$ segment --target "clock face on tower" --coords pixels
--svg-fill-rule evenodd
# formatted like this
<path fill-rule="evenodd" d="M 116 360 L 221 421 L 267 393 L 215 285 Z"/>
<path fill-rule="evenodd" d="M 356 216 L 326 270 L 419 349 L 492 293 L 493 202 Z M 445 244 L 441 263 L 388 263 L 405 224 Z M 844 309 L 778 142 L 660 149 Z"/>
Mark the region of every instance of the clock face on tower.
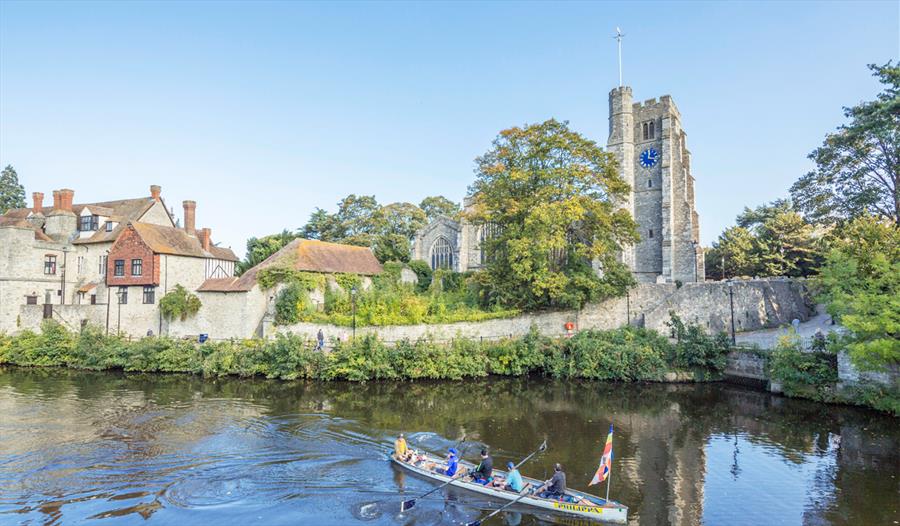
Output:
<path fill-rule="evenodd" d="M 658 153 L 654 148 L 649 148 L 641 152 L 639 161 L 641 166 L 644 168 L 650 168 L 656 165 L 658 161 Z"/>

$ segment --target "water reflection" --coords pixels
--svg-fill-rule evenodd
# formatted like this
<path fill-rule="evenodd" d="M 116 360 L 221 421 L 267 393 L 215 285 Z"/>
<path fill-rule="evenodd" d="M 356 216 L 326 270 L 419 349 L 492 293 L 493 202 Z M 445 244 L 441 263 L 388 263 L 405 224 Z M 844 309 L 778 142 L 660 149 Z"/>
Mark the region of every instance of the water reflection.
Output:
<path fill-rule="evenodd" d="M 525 474 L 545 479 L 556 461 L 564 464 L 571 487 L 584 490 L 594 471 L 610 420 L 616 427 L 611 496 L 631 506 L 631 523 L 646 525 L 744 524 L 889 524 L 900 518 L 900 433 L 895 419 L 856 409 L 823 406 L 724 385 L 637 385 L 521 379 L 357 385 L 118 374 L 44 370 L 0 369 L 0 522 L 62 523 L 103 517 L 121 522 L 236 523 L 240 522 L 342 524 L 456 524 L 477 518 L 498 504 L 456 489 L 431 496 L 400 515 L 398 501 L 431 489 L 431 483 L 392 469 L 384 459 L 396 432 L 405 431 L 412 447 L 435 451 L 461 444 L 470 459 L 477 455 L 478 443 L 491 444 L 497 465 L 522 458 L 547 437 L 551 450 L 522 467 Z M 506 524 L 577 523 L 515 509 L 502 515 Z"/>

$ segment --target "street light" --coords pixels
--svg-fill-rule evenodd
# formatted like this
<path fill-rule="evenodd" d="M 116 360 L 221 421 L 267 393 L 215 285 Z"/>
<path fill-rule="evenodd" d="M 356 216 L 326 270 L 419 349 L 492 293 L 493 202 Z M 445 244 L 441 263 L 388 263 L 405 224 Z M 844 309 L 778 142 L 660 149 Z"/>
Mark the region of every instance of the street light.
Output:
<path fill-rule="evenodd" d="M 352 287 L 350 292 L 351 296 L 352 312 L 352 336 L 355 341 L 356 323 L 356 299 L 357 291 L 356 286 Z"/>
<path fill-rule="evenodd" d="M 731 323 L 731 333 L 732 345 L 735 346 L 736 345 L 735 326 L 734 314 L 733 291 L 733 280 L 729 279 L 726 283 L 727 283 L 730 301 Z"/>
<path fill-rule="evenodd" d="M 116 293 L 118 300 L 117 328 L 117 335 L 120 335 L 121 331 L 120 332 L 121 312 L 121 306 L 123 302 L 123 295 L 125 294 L 121 288 L 119 288 Z"/>

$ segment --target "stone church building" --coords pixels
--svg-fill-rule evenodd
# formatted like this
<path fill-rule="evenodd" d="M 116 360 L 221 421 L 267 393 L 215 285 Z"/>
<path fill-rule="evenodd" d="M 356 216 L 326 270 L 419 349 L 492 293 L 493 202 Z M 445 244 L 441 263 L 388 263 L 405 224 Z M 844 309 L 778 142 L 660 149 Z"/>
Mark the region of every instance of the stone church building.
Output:
<path fill-rule="evenodd" d="M 694 200 L 694 178 L 691 172 L 691 157 L 686 145 L 686 135 L 682 127 L 680 113 L 669 95 L 634 104 L 630 87 L 622 86 L 611 90 L 609 97 L 609 136 L 606 149 L 616 156 L 622 177 L 633 187 L 624 204 L 632 214 L 638 226 L 640 241 L 624 250 L 621 257 L 641 283 L 701 281 L 705 274 L 703 254 L 699 242 L 699 219 Z M 414 240 L 412 258 L 427 261 L 433 269 L 448 268 L 461 272 L 480 269 L 485 257 L 479 246 L 486 233 L 485 227 L 471 224 L 463 218 L 439 217 L 419 231 Z"/>

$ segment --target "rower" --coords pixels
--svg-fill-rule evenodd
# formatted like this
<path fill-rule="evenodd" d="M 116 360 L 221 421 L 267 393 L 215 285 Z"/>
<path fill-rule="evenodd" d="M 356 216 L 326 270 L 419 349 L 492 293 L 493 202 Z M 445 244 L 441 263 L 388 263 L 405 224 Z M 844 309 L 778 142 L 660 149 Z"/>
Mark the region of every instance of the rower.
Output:
<path fill-rule="evenodd" d="M 560 463 L 556 463 L 554 466 L 554 474 L 551 479 L 547 480 L 536 492 L 542 498 L 555 499 L 559 499 L 565 494 L 566 488 L 566 476 Z"/>
<path fill-rule="evenodd" d="M 399 460 L 403 461 L 407 461 L 409 456 L 411 456 L 411 452 L 409 450 L 403 433 L 400 433 L 394 444 L 394 456 Z"/>
<path fill-rule="evenodd" d="M 487 449 L 482 449 L 481 454 L 481 461 L 476 469 L 472 473 L 473 481 L 479 484 L 486 485 L 492 481 L 493 463 L 492 457 L 488 453 Z"/>
<path fill-rule="evenodd" d="M 512 461 L 507 462 L 507 473 L 505 481 L 500 481 L 500 487 L 505 490 L 512 491 L 519 493 L 523 490 L 524 486 L 523 480 L 519 472 Z"/>
<path fill-rule="evenodd" d="M 447 476 L 453 477 L 456 473 L 458 468 L 458 451 L 454 448 L 450 447 L 448 451 L 447 460 L 447 468 L 443 470 L 439 469 L 435 470 Z"/>

